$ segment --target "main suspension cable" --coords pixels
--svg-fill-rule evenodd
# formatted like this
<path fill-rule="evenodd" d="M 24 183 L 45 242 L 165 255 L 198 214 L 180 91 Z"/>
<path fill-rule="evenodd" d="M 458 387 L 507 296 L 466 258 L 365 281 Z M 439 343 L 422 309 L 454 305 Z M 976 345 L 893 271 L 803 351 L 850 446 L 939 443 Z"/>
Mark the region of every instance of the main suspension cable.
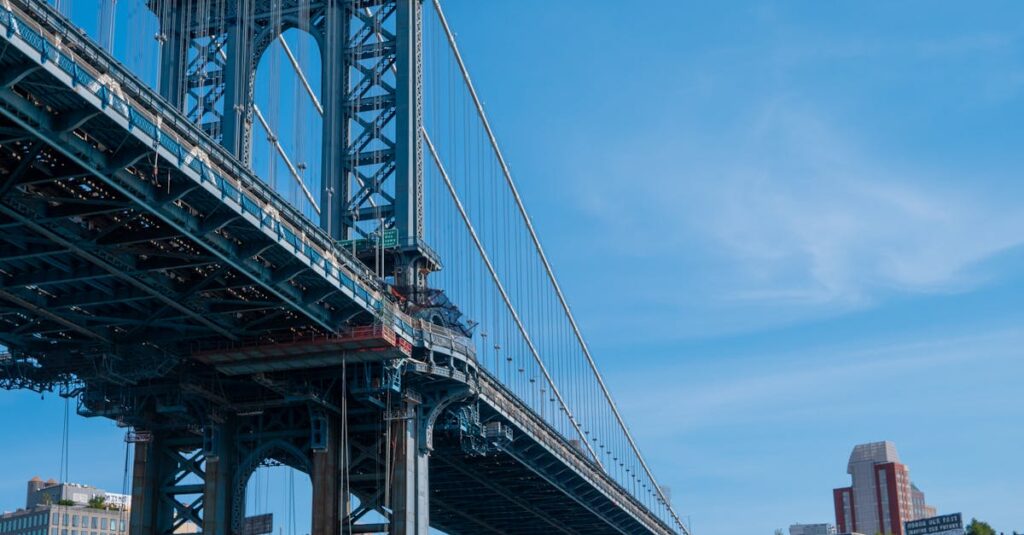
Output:
<path fill-rule="evenodd" d="M 640 452 L 619 411 L 599 371 L 568 304 L 541 244 L 512 177 L 510 170 L 499 146 L 460 52 L 454 36 L 438 0 L 432 1 L 463 78 L 502 171 L 509 188 L 550 281 L 577 340 L 597 381 L 603 396 L 609 405 L 615 418 L 661 501 L 677 524 L 684 532 L 688 532 L 669 501 Z"/>
<path fill-rule="evenodd" d="M 316 95 L 303 71 L 299 62 L 292 52 L 283 34 L 278 34 L 278 40 L 293 68 L 297 76 L 301 81 L 314 106 L 322 117 L 324 110 L 322 105 Z"/>

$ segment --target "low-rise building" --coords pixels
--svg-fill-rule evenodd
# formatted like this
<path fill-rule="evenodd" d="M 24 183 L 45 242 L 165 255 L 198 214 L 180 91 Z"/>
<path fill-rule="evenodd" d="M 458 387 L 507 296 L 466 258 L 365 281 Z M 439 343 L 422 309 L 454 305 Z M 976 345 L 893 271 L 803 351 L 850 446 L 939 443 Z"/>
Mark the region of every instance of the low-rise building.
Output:
<path fill-rule="evenodd" d="M 22 509 L 0 516 L 0 534 L 39 535 L 126 535 L 128 531 L 128 511 L 115 511 L 104 509 L 95 509 L 84 506 L 41 505 L 30 509 Z"/>
<path fill-rule="evenodd" d="M 789 535 L 836 535 L 836 529 L 832 524 L 824 523 L 817 524 L 794 524 L 789 527 Z"/>
<path fill-rule="evenodd" d="M 35 535 L 128 535 L 129 502 L 124 495 L 109 494 L 98 488 L 84 485 L 59 483 L 52 480 L 44 482 L 39 478 L 33 478 L 28 484 L 28 491 L 26 495 L 26 507 L 0 515 L 0 534 Z"/>

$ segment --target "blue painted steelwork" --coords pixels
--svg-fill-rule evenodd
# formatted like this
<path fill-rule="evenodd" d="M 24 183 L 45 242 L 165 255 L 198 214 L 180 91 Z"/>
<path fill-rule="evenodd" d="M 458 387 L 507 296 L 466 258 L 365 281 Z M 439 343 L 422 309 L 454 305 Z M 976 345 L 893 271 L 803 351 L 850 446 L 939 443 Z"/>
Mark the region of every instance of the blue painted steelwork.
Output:
<path fill-rule="evenodd" d="M 111 90 L 108 85 L 100 83 L 89 65 L 77 61 L 51 44 L 25 21 L 20 20 L 9 11 L 0 10 L 0 25 L 6 29 L 9 38 L 17 36 L 39 54 L 41 66 L 56 65 L 65 76 L 69 86 L 90 97 L 94 106 L 119 123 L 168 163 L 175 165 L 198 184 L 219 196 L 223 203 L 254 225 L 368 311 L 376 315 L 386 314 L 393 317 L 393 328 L 411 341 L 423 337 L 412 327 L 412 320 L 400 312 L 388 301 L 379 297 L 385 286 L 370 270 L 343 248 L 335 247 L 322 229 L 312 225 L 287 202 L 249 171 L 232 163 L 230 156 L 221 153 L 222 149 L 208 143 L 194 125 L 187 121 L 181 121 L 145 86 L 125 73 L 112 69 L 107 72 L 124 88 L 130 87 L 138 93 L 130 101 Z M 331 330 L 337 326 L 324 324 Z"/>
<path fill-rule="evenodd" d="M 7 46 L 0 56 L 0 178 L 0 298 L 8 304 L 0 312 L 0 339 L 13 353 L 0 359 L 0 374 L 16 374 L 6 386 L 46 388 L 73 380 L 82 382 L 80 414 L 108 417 L 153 433 L 156 448 L 177 455 L 176 464 L 141 462 L 136 468 L 139 512 L 133 519 L 141 532 L 169 533 L 180 519 L 201 520 L 208 533 L 225 533 L 237 517 L 247 471 L 264 459 L 278 459 L 312 474 L 317 505 L 329 508 L 314 517 L 314 534 L 335 533 L 345 511 L 330 510 L 342 489 L 350 489 L 366 507 L 347 514 L 355 520 L 372 508 L 390 515 L 394 533 L 424 533 L 426 520 L 450 533 L 536 533 L 538 527 L 564 533 L 674 533 L 673 529 L 499 382 L 477 368 L 469 339 L 406 314 L 389 295 L 387 285 L 246 170 L 237 160 L 39 1 L 15 0 L 18 12 L 0 8 L 0 31 Z M 275 351 L 321 337 L 335 337 L 351 347 L 340 351 L 341 365 L 280 373 L 270 366 L 236 377 L 198 356 L 227 347 Z M 388 325 L 394 339 L 381 335 L 382 342 L 409 349 L 376 360 L 355 345 L 357 327 Z M 404 474 L 390 504 L 383 501 L 388 480 L 379 453 L 391 447 L 383 438 L 398 437 L 396 468 Z M 171 480 L 185 469 L 203 480 L 202 487 L 168 488 L 155 482 Z M 291 422 L 279 429 L 289 440 L 252 430 L 262 419 Z M 191 496 L 185 516 L 155 491 L 164 488 L 173 496 Z M 456 426 L 434 426 L 444 415 L 454 415 Z"/>

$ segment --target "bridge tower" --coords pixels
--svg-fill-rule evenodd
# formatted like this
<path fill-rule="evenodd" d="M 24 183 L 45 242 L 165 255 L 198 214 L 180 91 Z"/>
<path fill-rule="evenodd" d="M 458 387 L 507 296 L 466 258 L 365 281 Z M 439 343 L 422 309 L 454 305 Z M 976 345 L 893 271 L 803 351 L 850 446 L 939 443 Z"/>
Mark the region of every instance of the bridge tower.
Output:
<path fill-rule="evenodd" d="M 394 278 L 394 286 L 417 302 L 425 294 L 427 274 L 439 268 L 439 261 L 423 240 L 423 153 L 418 133 L 422 122 L 422 0 L 150 0 L 149 7 L 159 17 L 161 50 L 159 90 L 163 97 L 246 165 L 251 165 L 256 70 L 262 56 L 282 33 L 294 28 L 309 32 L 319 46 L 321 61 L 322 142 L 321 225 L 333 239 L 383 244 L 359 255 L 365 263 Z M 280 407 L 259 407 L 242 419 L 209 402 L 201 429 L 168 429 L 142 433 L 137 438 L 133 483 L 132 532 L 171 534 L 187 521 L 200 526 L 207 534 L 240 534 L 244 515 L 246 482 L 257 467 L 268 462 L 283 464 L 310 475 L 313 486 L 313 535 L 337 535 L 367 509 L 388 510 L 390 522 L 378 529 L 396 535 L 428 534 L 427 463 L 429 432 L 441 409 L 463 394 L 429 393 L 422 395 L 401 387 L 401 371 L 384 365 L 380 372 L 365 371 L 364 384 L 379 385 L 362 392 L 368 400 L 391 387 L 396 399 L 380 403 L 386 422 L 379 435 L 349 436 L 347 425 L 372 427 L 372 423 L 347 418 L 342 409 L 348 395 L 327 389 L 308 395 L 310 402 Z M 387 493 L 356 492 L 348 478 L 351 458 L 392 447 L 383 440 L 394 443 Z M 293 387 L 266 379 L 266 387 L 285 391 Z M 359 496 L 360 510 L 350 511 L 351 495 Z"/>
<path fill-rule="evenodd" d="M 254 119 L 254 81 L 259 60 L 281 33 L 294 28 L 309 32 L 319 45 L 321 61 L 322 141 L 322 175 L 320 197 L 321 226 L 336 240 L 356 239 L 389 245 L 364 254 L 364 261 L 395 277 L 396 286 L 406 289 L 413 296 L 426 287 L 426 275 L 440 265 L 436 256 L 424 242 L 423 191 L 423 151 L 418 133 L 422 123 L 422 0 L 150 0 L 150 6 L 160 19 L 161 40 L 160 93 L 243 162 L 250 165 Z"/>

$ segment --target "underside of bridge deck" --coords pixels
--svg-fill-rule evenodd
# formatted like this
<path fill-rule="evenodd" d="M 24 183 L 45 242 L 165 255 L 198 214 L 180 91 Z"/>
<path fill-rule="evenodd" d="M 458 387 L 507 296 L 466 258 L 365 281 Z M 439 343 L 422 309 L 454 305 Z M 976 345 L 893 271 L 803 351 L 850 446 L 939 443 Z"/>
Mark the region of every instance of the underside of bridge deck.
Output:
<path fill-rule="evenodd" d="M 14 30 L 10 12 L 0 8 L 7 19 L 0 47 L 0 344 L 9 350 L 0 357 L 0 388 L 57 389 L 79 400 L 79 414 L 109 418 L 132 430 L 137 449 L 132 525 L 135 532 L 169 534 L 188 521 L 211 533 L 239 533 L 247 478 L 260 463 L 281 462 L 311 475 L 315 491 L 313 535 L 336 535 L 372 510 L 386 517 L 389 533 L 427 535 L 429 525 L 456 534 L 494 533 L 667 534 L 674 532 L 607 474 L 604 468 L 479 368 L 467 332 L 429 324 L 393 296 L 382 278 L 343 250 L 220 147 L 110 59 L 64 29 L 61 52 L 39 32 Z M 55 15 L 42 3 L 19 0 L 48 17 Z M 87 72 L 64 52 L 89 59 Z M 349 493 L 360 506 L 348 511 Z M 100 82 L 116 73 L 118 84 Z"/>
<path fill-rule="evenodd" d="M 370 324 L 374 318 L 238 213 L 225 207 L 223 201 L 153 157 L 152 151 L 101 113 L 82 113 L 91 106 L 68 91 L 54 90 L 52 78 L 9 48 L 0 53 L 0 70 L 17 80 L 0 91 L 0 231 L 0 295 L 7 306 L 0 308 L 0 342 L 10 348 L 47 356 L 49 368 L 78 374 L 88 369 L 116 370 L 120 381 L 160 373 L 178 357 L 227 343 L 285 343 L 336 333 L 347 327 Z M 119 358 L 124 362 L 112 367 L 107 361 Z"/>

